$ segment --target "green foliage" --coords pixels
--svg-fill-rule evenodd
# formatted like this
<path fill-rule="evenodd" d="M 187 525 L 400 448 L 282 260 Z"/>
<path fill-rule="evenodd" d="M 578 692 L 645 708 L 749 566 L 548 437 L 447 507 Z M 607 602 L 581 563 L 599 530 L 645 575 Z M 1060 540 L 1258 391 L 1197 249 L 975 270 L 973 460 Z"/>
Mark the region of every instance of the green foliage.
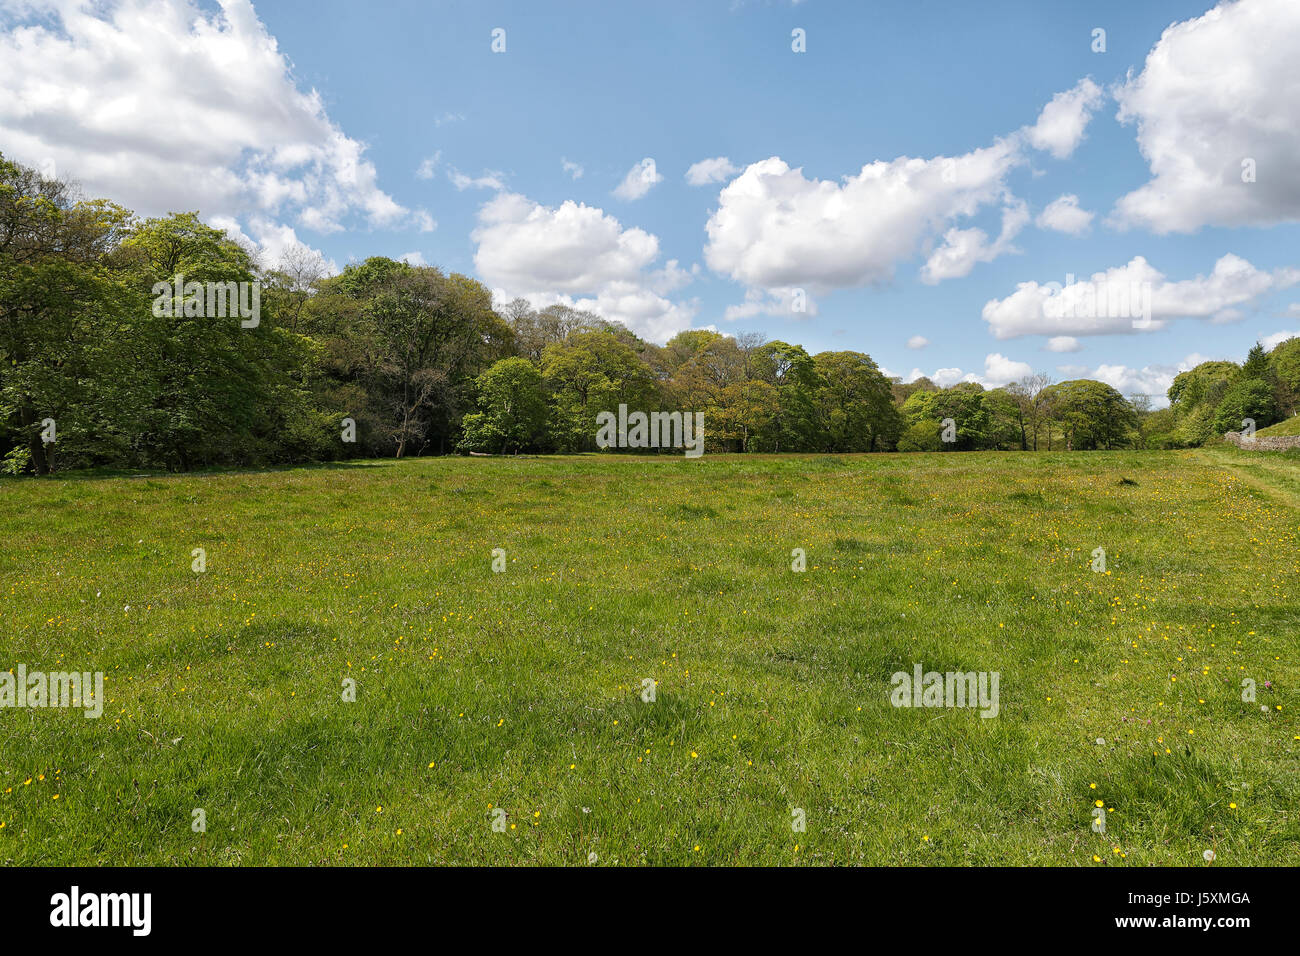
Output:
<path fill-rule="evenodd" d="M 1165 408 L 1150 413 L 1143 418 L 1140 425 L 1140 447 L 1154 449 L 1165 449 L 1181 447 L 1175 433 L 1177 422 L 1173 408 Z"/>
<path fill-rule="evenodd" d="M 1190 410 L 1202 405 L 1217 405 L 1223 394 L 1240 373 L 1240 368 L 1235 363 L 1226 361 L 1207 361 L 1175 377 L 1167 393 L 1172 406 L 1182 411 Z"/>
<path fill-rule="evenodd" d="M 1060 423 L 1066 438 L 1067 447 L 1080 450 L 1121 448 L 1130 447 L 1135 439 L 1138 422 L 1135 410 L 1114 388 L 1103 383 L 1089 380 L 1072 380 L 1048 387 L 1055 418 Z"/>
<path fill-rule="evenodd" d="M 617 410 L 701 412 L 709 452 L 843 452 L 1180 446 L 1200 444 L 1243 409 L 1263 421 L 1294 412 L 1300 389 L 1300 340 L 1289 340 L 1267 354 L 1257 343 L 1242 369 L 1230 362 L 1206 362 L 1173 380 L 1170 411 L 1147 415 L 1139 430 L 1136 409 L 1103 382 L 1077 381 L 1053 386 L 1040 374 L 992 391 L 967 381 L 942 390 L 925 378 L 906 384 L 886 378 L 868 354 L 845 351 L 810 355 L 799 345 L 701 329 L 683 331 L 662 346 L 645 342 L 624 326 L 560 303 L 536 311 L 522 299 L 495 309 L 489 291 L 472 278 L 377 256 L 328 277 L 318 256 L 299 248 L 263 269 L 244 247 L 191 211 L 142 221 L 106 200 L 78 201 L 66 185 L 0 159 L 0 449 L 11 471 L 112 465 L 174 469 L 372 456 L 441 454 L 459 450 L 578 452 L 595 450 L 596 415 Z M 151 307 L 179 276 L 197 283 L 260 283 L 263 319 L 255 328 Z M 46 417 L 58 422 L 59 441 L 45 446 L 38 435 Z M 341 441 L 343 419 L 355 421 L 356 443 Z M 956 442 L 938 441 L 946 420 L 954 422 Z M 1265 383 L 1271 403 L 1243 381 Z"/>
<path fill-rule="evenodd" d="M 893 448 L 903 428 L 903 420 L 894 404 L 890 383 L 869 356 L 860 352 L 822 352 L 812 359 L 820 380 L 819 399 L 822 431 L 825 437 L 825 452 L 854 452 L 888 450 Z"/>
<path fill-rule="evenodd" d="M 1276 383 L 1276 394 L 1278 406 L 1282 414 L 1293 415 L 1300 411 L 1300 337 L 1292 337 L 1278 344 L 1269 354 L 1269 364 Z"/>
<path fill-rule="evenodd" d="M 1262 345 L 1257 341 L 1249 351 L 1247 359 L 1241 369 L 1239 380 L 1257 380 L 1272 383 L 1273 373 L 1267 355 Z"/>
<path fill-rule="evenodd" d="M 1265 427 L 1278 419 L 1273 387 L 1268 382 L 1257 379 L 1243 379 L 1230 387 L 1216 409 L 1212 422 L 1212 430 L 1217 436 L 1229 431 L 1241 431 L 1244 419 L 1253 419 L 1257 427 Z"/>
<path fill-rule="evenodd" d="M 658 397 L 650 371 L 632 347 L 608 330 L 571 332 L 563 341 L 549 343 L 542 349 L 541 372 L 554 399 L 557 451 L 582 451 L 595 449 L 596 416 L 603 411 L 617 412 L 619 404 L 627 404 L 630 409 L 646 411 L 658 408 Z"/>
<path fill-rule="evenodd" d="M 545 388 L 541 374 L 530 360 L 519 357 L 501 359 L 476 379 L 479 411 L 465 416 L 464 433 L 459 446 L 464 450 L 488 451 L 500 453 L 533 450 L 546 443 L 549 413 Z"/>
<path fill-rule="evenodd" d="M 942 449 L 941 432 L 942 426 L 939 420 L 930 418 L 919 418 L 907 427 L 902 434 L 897 444 L 897 450 L 901 452 L 938 451 Z"/>

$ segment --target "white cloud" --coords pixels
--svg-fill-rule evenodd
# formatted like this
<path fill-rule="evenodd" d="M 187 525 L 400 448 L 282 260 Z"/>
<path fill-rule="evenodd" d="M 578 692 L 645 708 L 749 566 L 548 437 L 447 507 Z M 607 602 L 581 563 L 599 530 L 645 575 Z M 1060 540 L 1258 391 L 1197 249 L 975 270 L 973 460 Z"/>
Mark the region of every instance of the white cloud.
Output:
<path fill-rule="evenodd" d="M 928 284 L 935 284 L 946 279 L 964 277 L 980 262 L 990 262 L 1006 252 L 1018 251 L 1011 242 L 1028 222 L 1030 217 L 1026 204 L 1016 199 L 1003 208 L 1001 233 L 998 238 L 990 244 L 987 234 L 979 228 L 962 229 L 952 228 L 945 233 L 943 245 L 934 251 L 921 269 L 921 280 Z"/>
<path fill-rule="evenodd" d="M 483 188 L 500 192 L 507 188 L 504 179 L 504 173 L 487 169 L 480 177 L 472 177 L 453 167 L 448 170 L 448 177 L 459 192 L 472 188 Z"/>
<path fill-rule="evenodd" d="M 698 186 L 721 182 L 730 178 L 740 171 L 740 167 L 734 166 L 727 157 L 717 157 L 699 161 L 690 166 L 685 175 L 686 182 L 692 186 Z"/>
<path fill-rule="evenodd" d="M 961 368 L 940 368 L 927 377 L 935 384 L 941 388 L 947 388 L 964 381 L 971 382 L 978 382 L 978 376 L 973 373 L 964 373 Z"/>
<path fill-rule="evenodd" d="M 1191 355 L 1177 365 L 1148 365 L 1139 369 L 1120 364 L 1103 364 L 1091 370 L 1086 370 L 1072 377 L 1093 379 L 1109 385 L 1125 396 L 1146 395 L 1151 397 L 1153 407 L 1164 407 L 1168 405 L 1167 392 L 1177 374 L 1190 369 L 1205 360 L 1205 356 Z"/>
<path fill-rule="evenodd" d="M 816 292 L 888 281 L 898 263 L 912 256 L 937 225 L 958 216 L 968 216 L 1004 196 L 1003 178 L 1018 160 L 1017 148 L 1009 139 L 958 157 L 925 160 L 905 157 L 865 165 L 857 176 L 845 176 L 841 183 L 807 178 L 777 156 L 752 164 L 719 192 L 719 205 L 707 222 L 706 262 L 712 269 L 755 288 L 806 287 Z"/>
<path fill-rule="evenodd" d="M 1063 353 L 1075 352 L 1081 350 L 1082 346 L 1078 339 L 1070 336 L 1056 336 L 1049 339 L 1044 348 L 1050 352 Z"/>
<path fill-rule="evenodd" d="M 430 232 L 436 230 L 438 224 L 426 210 L 421 208 L 415 211 L 414 216 L 415 223 L 421 232 Z"/>
<path fill-rule="evenodd" d="M 928 254 L 921 275 L 927 283 L 968 274 L 975 264 L 1014 250 L 1010 240 L 1029 220 L 1024 204 L 1009 193 L 1005 180 L 1012 169 L 1025 162 L 1029 145 L 1062 152 L 1076 145 L 1100 92 L 1090 80 L 1053 99 L 1033 127 L 1023 127 L 989 145 L 955 157 L 909 158 L 870 162 L 838 181 L 811 179 L 776 155 L 749 165 L 720 191 L 717 206 L 706 224 L 705 260 L 710 268 L 751 288 L 770 290 L 800 286 L 819 296 L 834 289 L 884 283 L 893 278 L 897 266 L 923 250 Z M 976 227 L 959 228 L 956 223 L 996 204 L 1003 207 L 1002 232 L 996 241 Z"/>
<path fill-rule="evenodd" d="M 1093 113 L 1100 105 L 1104 97 L 1101 88 L 1089 78 L 1084 78 L 1070 90 L 1059 93 L 1043 108 L 1034 126 L 1026 130 L 1029 143 L 1037 149 L 1048 151 L 1056 158 L 1066 158 L 1071 155 L 1083 138 L 1084 132 Z"/>
<path fill-rule="evenodd" d="M 1296 158 L 1300 153 L 1300 74 L 1296 67 L 1296 53 L 1300 48 L 1300 4 L 1292 0 L 1243 0 L 1220 4 L 1200 17 L 1169 26 L 1148 55 L 1142 72 L 1116 89 L 1120 121 L 1136 123 L 1138 144 L 1154 178 L 1118 201 L 1112 217 L 1117 225 L 1145 227 L 1159 233 L 1194 231 L 1204 225 L 1263 225 L 1300 220 L 1300 177 L 1295 176 Z M 1243 183 L 1243 160 L 1254 160 L 1257 180 Z"/>
<path fill-rule="evenodd" d="M 1259 340 L 1266 350 L 1270 351 L 1282 342 L 1294 337 L 1300 337 L 1300 330 L 1294 331 L 1280 331 L 1264 337 Z"/>
<path fill-rule="evenodd" d="M 331 276 L 339 274 L 340 270 L 333 259 L 328 259 L 318 250 L 300 241 L 292 227 L 260 216 L 252 217 L 249 228 L 255 233 L 256 238 L 250 237 L 233 217 L 219 216 L 209 217 L 209 224 L 224 231 L 232 238 L 249 250 L 264 268 L 277 268 L 287 254 L 297 254 L 317 258 L 326 274 Z"/>
<path fill-rule="evenodd" d="M 999 353 L 993 353 L 986 356 L 984 382 L 987 387 L 995 387 L 1007 384 L 1035 373 L 1032 366 L 1024 362 L 1014 361 Z"/>
<path fill-rule="evenodd" d="M 417 251 L 412 251 L 404 253 L 398 257 L 399 260 L 415 267 L 423 267 L 429 264 L 421 252 Z"/>
<path fill-rule="evenodd" d="M 432 179 L 441 158 L 441 152 L 440 150 L 422 160 L 415 173 L 416 177 L 422 180 L 428 180 Z"/>
<path fill-rule="evenodd" d="M 724 313 L 724 320 L 731 321 L 762 315 L 785 318 L 803 319 L 815 317 L 818 313 L 817 302 L 801 288 L 789 287 L 777 287 L 768 289 L 747 288 L 743 304 L 728 306 Z"/>
<path fill-rule="evenodd" d="M 584 170 L 583 166 L 575 162 L 570 161 L 562 157 L 561 162 L 563 170 L 575 181 L 581 178 L 584 174 Z"/>
<path fill-rule="evenodd" d="M 1206 355 L 1191 353 L 1176 364 L 1154 364 L 1136 368 L 1121 364 L 1101 364 L 1094 368 L 1084 365 L 1057 365 L 1056 370 L 1064 380 L 1089 379 L 1103 382 L 1128 397 L 1143 395 L 1150 397 L 1153 409 L 1168 406 L 1167 392 L 1177 374 L 1211 359 Z"/>
<path fill-rule="evenodd" d="M 557 207 L 546 207 L 520 195 L 503 192 L 482 206 L 472 238 L 478 244 L 474 259 L 477 272 L 501 300 L 521 296 L 540 306 L 558 302 L 593 311 L 627 325 L 639 334 L 660 343 L 690 325 L 698 306 L 694 303 L 669 300 L 668 295 L 690 281 L 693 274 L 672 260 L 657 268 L 659 239 L 639 228 L 624 228 L 618 220 L 599 209 L 568 200 Z"/>
<path fill-rule="evenodd" d="M 961 382 L 977 383 L 988 389 L 997 388 L 1018 380 L 1034 373 L 1033 367 L 1026 363 L 1013 360 L 999 353 L 991 353 L 986 355 L 983 375 L 953 367 L 941 368 L 926 376 L 939 387 L 946 388 Z M 920 369 L 913 369 L 909 381 L 913 381 L 923 375 Z"/>
<path fill-rule="evenodd" d="M 647 157 L 631 168 L 622 181 L 612 193 L 618 198 L 629 201 L 641 198 L 656 184 L 662 181 L 663 177 L 657 172 L 655 159 Z"/>
<path fill-rule="evenodd" d="M 906 347 L 915 350 L 924 348 L 930 344 L 928 339 L 920 335 L 914 335 L 907 340 Z"/>
<path fill-rule="evenodd" d="M 1164 328 L 1169 320 L 1179 318 L 1207 318 L 1231 321 L 1230 307 L 1249 303 L 1265 293 L 1300 282 L 1300 269 L 1280 269 L 1272 273 L 1256 269 L 1250 262 L 1229 253 L 1220 258 L 1209 275 L 1171 282 L 1139 255 L 1125 265 L 1094 274 L 1090 280 L 1078 280 L 1062 287 L 1059 283 L 1022 282 L 1009 297 L 987 301 L 981 313 L 996 338 L 1006 339 L 1024 335 L 1079 335 L 1134 332 Z M 1150 316 L 1143 316 L 1149 300 Z"/>
<path fill-rule="evenodd" d="M 378 187 L 376 168 L 364 158 L 365 145 L 347 136 L 328 116 L 318 92 L 298 89 L 289 64 L 247 0 L 224 0 L 221 11 L 207 12 L 190 0 L 122 0 L 113 4 L 82 0 L 27 0 L 10 9 L 0 31 L 0 134 L 7 155 L 30 164 L 52 159 L 58 171 L 79 181 L 90 195 L 109 197 L 149 216 L 198 207 L 208 217 L 274 216 L 295 218 L 299 225 L 322 232 L 338 231 L 353 214 L 378 227 L 402 226 L 411 214 Z"/>
<path fill-rule="evenodd" d="M 1077 194 L 1064 194 L 1047 205 L 1035 221 L 1039 227 L 1073 235 L 1080 235 L 1088 230 L 1095 214 L 1079 207 Z"/>
<path fill-rule="evenodd" d="M 1163 407 L 1168 404 L 1166 393 L 1176 375 L 1207 360 L 1206 356 L 1193 353 L 1175 365 L 1149 365 L 1142 368 L 1132 368 L 1122 364 L 1101 364 L 1094 368 L 1086 365 L 1057 365 L 1056 370 L 1063 380 L 1088 379 L 1104 382 L 1126 396 L 1151 395 L 1152 407 Z M 959 368 L 940 368 L 927 377 L 943 389 L 962 382 L 976 382 L 990 389 L 1004 386 L 1035 373 L 1029 364 L 1012 360 L 998 353 L 986 355 L 984 375 L 966 372 Z M 914 381 L 924 374 L 920 369 L 914 369 L 906 381 Z"/>

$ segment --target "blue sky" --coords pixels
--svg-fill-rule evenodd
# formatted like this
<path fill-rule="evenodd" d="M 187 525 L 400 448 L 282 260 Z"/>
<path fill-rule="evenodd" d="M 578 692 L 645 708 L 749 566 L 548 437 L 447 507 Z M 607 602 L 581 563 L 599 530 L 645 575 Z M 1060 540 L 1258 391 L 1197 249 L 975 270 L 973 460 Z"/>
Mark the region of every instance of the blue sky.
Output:
<path fill-rule="evenodd" d="M 479 277 L 498 294 L 591 307 L 658 341 L 687 326 L 759 332 L 809 348 L 865 350 L 892 374 L 999 384 L 1032 369 L 1061 378 L 1097 376 L 1129 393 L 1163 392 L 1174 373 L 1203 358 L 1241 358 L 1252 341 L 1299 329 L 1300 91 L 1292 63 L 1300 47 L 1300 4 L 1283 0 L 1114 2 L 663 2 L 646 9 L 622 3 L 360 2 L 121 0 L 100 6 L 69 0 L 0 0 L 0 152 L 49 166 L 147 215 L 194 208 L 275 259 L 288 244 L 315 249 L 336 268 L 369 255 L 403 256 Z M 1155 323 L 1042 318 L 1043 286 L 1112 269 L 1115 283 L 1142 280 L 1153 292 Z M 687 171 L 714 159 L 715 176 L 694 186 Z M 1257 180 L 1242 184 L 1237 166 L 1254 159 Z M 793 29 L 804 30 L 807 52 L 792 51 Z M 1094 52 L 1094 28 L 1105 29 L 1105 52 Z M 491 50 L 495 28 L 504 29 L 504 53 Z M 813 302 L 801 314 L 794 289 Z"/>

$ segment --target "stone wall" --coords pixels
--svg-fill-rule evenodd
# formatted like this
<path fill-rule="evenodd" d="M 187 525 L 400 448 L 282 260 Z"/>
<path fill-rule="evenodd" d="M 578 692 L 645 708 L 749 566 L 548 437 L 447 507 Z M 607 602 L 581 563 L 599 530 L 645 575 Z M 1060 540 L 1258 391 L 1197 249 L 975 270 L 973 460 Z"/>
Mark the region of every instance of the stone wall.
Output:
<path fill-rule="evenodd" d="M 1240 448 L 1247 450 L 1266 451 L 1282 451 L 1296 448 L 1300 448 L 1300 436 L 1255 436 L 1251 438 L 1244 438 L 1241 432 L 1230 432 L 1224 433 L 1224 439 Z"/>

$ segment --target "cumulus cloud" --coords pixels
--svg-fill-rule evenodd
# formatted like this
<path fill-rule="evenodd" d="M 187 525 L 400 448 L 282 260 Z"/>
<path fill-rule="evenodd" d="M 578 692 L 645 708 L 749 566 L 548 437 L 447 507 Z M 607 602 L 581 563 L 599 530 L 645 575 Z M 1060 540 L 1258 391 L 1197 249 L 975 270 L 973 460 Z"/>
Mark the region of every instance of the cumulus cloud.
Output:
<path fill-rule="evenodd" d="M 1019 283 L 1015 292 L 1004 298 L 987 301 L 981 313 L 996 338 L 1007 339 L 1025 335 L 1089 335 L 1161 329 L 1173 318 L 1234 319 L 1231 307 L 1251 303 L 1265 293 L 1290 286 L 1300 281 L 1300 269 L 1286 268 L 1266 273 L 1239 256 L 1228 254 L 1218 260 L 1210 274 L 1172 282 L 1139 255 L 1125 265 L 1094 274 L 1091 279 L 1041 285 L 1035 281 Z"/>
<path fill-rule="evenodd" d="M 1292 331 L 1287 331 L 1283 330 L 1261 338 L 1260 341 L 1266 350 L 1270 351 L 1283 342 L 1294 337 L 1300 337 L 1300 330 Z"/>
<path fill-rule="evenodd" d="M 1300 72 L 1296 68 L 1296 52 L 1300 47 L 1300 4 L 1290 0 L 1241 0 L 1220 4 L 1200 17 L 1171 25 L 1149 53 L 1139 76 L 1131 77 L 1115 91 L 1120 121 L 1136 124 L 1138 146 L 1149 165 L 1153 179 L 1118 200 L 1112 218 L 1119 226 L 1140 226 L 1161 233 L 1193 231 L 1205 225 L 1266 225 L 1300 220 L 1300 177 L 1295 176 L 1296 158 L 1300 153 Z M 1256 182 L 1243 182 L 1243 162 L 1253 161 Z"/>
<path fill-rule="evenodd" d="M 1036 224 L 1041 228 L 1078 236 L 1087 231 L 1095 214 L 1080 207 L 1077 195 L 1071 194 L 1064 194 L 1048 204 L 1036 219 Z"/>
<path fill-rule="evenodd" d="M 929 344 L 929 340 L 923 336 L 919 335 L 914 335 L 907 340 L 906 345 L 907 348 L 916 350 L 925 348 Z"/>
<path fill-rule="evenodd" d="M 1108 384 L 1125 396 L 1150 395 L 1153 408 L 1168 405 L 1166 393 L 1176 375 L 1206 360 L 1206 356 L 1193 353 L 1174 365 L 1156 364 L 1135 368 L 1120 364 L 1101 364 L 1095 367 L 1083 365 L 1057 365 L 1056 370 L 1062 380 L 1091 379 Z M 1013 360 L 999 353 L 986 355 L 983 375 L 956 368 L 941 368 L 926 376 L 942 389 L 963 382 L 977 383 L 988 389 L 1002 387 L 1036 373 L 1029 364 Z M 914 368 L 906 381 L 914 381 L 925 373 Z"/>
<path fill-rule="evenodd" d="M 412 266 L 419 267 L 427 266 L 428 262 L 420 251 L 412 251 L 401 254 L 397 259 Z"/>
<path fill-rule="evenodd" d="M 769 290 L 800 287 L 820 295 L 836 289 L 891 281 L 899 264 L 926 252 L 921 278 L 929 284 L 968 274 L 976 264 L 1015 250 L 1011 240 L 1030 219 L 1026 206 L 1007 190 L 1007 174 L 1025 162 L 1030 146 L 1066 155 L 1077 143 L 1101 93 L 1094 83 L 1086 79 L 1048 104 L 1034 126 L 1019 129 L 987 146 L 960 155 L 873 161 L 837 181 L 810 178 L 777 155 L 751 164 L 724 186 L 706 225 L 705 261 L 711 269 L 753 288 Z M 1002 231 L 996 240 L 977 227 L 959 226 L 959 221 L 996 206 L 1002 206 Z M 691 167 L 702 180 L 705 169 Z"/>
<path fill-rule="evenodd" d="M 570 161 L 562 157 L 561 162 L 563 171 L 570 175 L 572 179 L 576 181 L 584 175 L 584 170 L 583 166 L 575 162 Z"/>
<path fill-rule="evenodd" d="M 524 297 L 539 306 L 558 302 L 593 311 L 624 324 L 651 340 L 664 341 L 690 326 L 698 305 L 669 299 L 668 295 L 692 280 L 692 273 L 671 259 L 662 266 L 656 266 L 660 254 L 658 238 L 638 228 L 624 228 L 617 219 L 598 208 L 568 200 L 557 207 L 544 206 L 518 194 L 502 192 L 481 207 L 472 239 L 478 244 L 474 259 L 476 271 L 500 299 Z"/>
<path fill-rule="evenodd" d="M 692 186 L 698 186 L 721 182 L 730 178 L 740 171 L 739 167 L 733 165 L 727 157 L 717 157 L 699 161 L 690 166 L 685 175 L 686 182 Z"/>
<path fill-rule="evenodd" d="M 335 261 L 324 256 L 320 251 L 301 241 L 292 227 L 261 216 L 255 216 L 250 219 L 249 228 L 254 235 L 249 235 L 235 218 L 219 215 L 208 218 L 209 224 L 226 232 L 228 236 L 243 245 L 264 268 L 278 268 L 287 258 L 314 259 L 319 262 L 325 274 L 331 276 L 339 274 L 340 270 Z"/>
<path fill-rule="evenodd" d="M 147 216 L 198 207 L 206 216 L 290 218 L 300 226 L 326 233 L 342 229 L 354 215 L 377 227 L 404 226 L 412 214 L 379 187 L 375 167 L 364 157 L 365 145 L 349 137 L 329 118 L 318 92 L 299 90 L 289 64 L 247 0 L 224 0 L 219 11 L 207 12 L 191 0 L 26 0 L 12 8 L 0 27 L 0 140 L 11 157 L 36 165 L 52 160 L 58 172 L 80 181 L 88 193 L 110 197 Z"/>
<path fill-rule="evenodd" d="M 655 185 L 664 179 L 657 171 L 654 158 L 647 157 L 631 168 L 622 181 L 612 193 L 618 198 L 629 201 L 641 198 Z"/>
<path fill-rule="evenodd" d="M 986 387 L 994 387 L 1007 384 L 1033 374 L 1034 370 L 1028 363 L 1012 360 L 999 353 L 993 353 L 986 356 L 984 380 Z"/>
<path fill-rule="evenodd" d="M 948 279 L 966 276 L 979 262 L 990 262 L 1007 252 L 1017 251 L 1011 242 L 1028 222 L 1030 217 L 1027 205 L 1016 199 L 1003 208 L 1001 232 L 996 240 L 991 242 L 985 232 L 978 228 L 961 229 L 951 228 L 944 235 L 943 244 L 933 252 L 921 270 L 921 280 L 929 285 Z"/>
<path fill-rule="evenodd" d="M 1058 371 L 1069 378 L 1085 378 L 1100 381 L 1111 386 L 1125 396 L 1150 396 L 1152 407 L 1158 408 L 1168 406 L 1167 392 L 1177 374 L 1189 370 L 1207 359 L 1204 355 L 1193 353 L 1175 365 L 1156 364 L 1135 368 L 1120 364 L 1102 364 L 1094 368 L 1070 366 L 1058 366 Z"/>
<path fill-rule="evenodd" d="M 1046 151 L 1057 158 L 1067 158 L 1072 154 L 1082 140 L 1087 126 L 1093 113 L 1102 103 L 1104 96 L 1100 87 L 1089 78 L 1084 78 L 1070 90 L 1059 93 L 1043 108 L 1035 124 L 1026 131 L 1029 143 L 1037 149 Z"/>
<path fill-rule="evenodd" d="M 903 158 L 866 164 L 859 173 L 839 182 L 811 179 L 776 156 L 750 165 L 719 192 L 719 205 L 707 221 L 706 263 L 714 270 L 755 288 L 806 287 L 814 292 L 888 281 L 897 263 L 912 256 L 935 226 L 955 217 L 972 215 L 984 206 L 1003 198 L 1003 178 L 1019 159 L 1015 143 L 1005 140 L 958 157 L 926 159 Z"/>
<path fill-rule="evenodd" d="M 983 375 L 972 372 L 965 372 L 961 368 L 951 367 L 941 368 L 926 376 L 939 387 L 944 388 L 963 382 L 977 383 L 988 389 L 997 388 L 1019 380 L 1034 373 L 1033 367 L 1026 363 L 1013 360 L 999 353 L 991 353 L 986 355 Z M 919 369 L 914 369 L 907 381 L 914 381 L 925 374 Z"/>

